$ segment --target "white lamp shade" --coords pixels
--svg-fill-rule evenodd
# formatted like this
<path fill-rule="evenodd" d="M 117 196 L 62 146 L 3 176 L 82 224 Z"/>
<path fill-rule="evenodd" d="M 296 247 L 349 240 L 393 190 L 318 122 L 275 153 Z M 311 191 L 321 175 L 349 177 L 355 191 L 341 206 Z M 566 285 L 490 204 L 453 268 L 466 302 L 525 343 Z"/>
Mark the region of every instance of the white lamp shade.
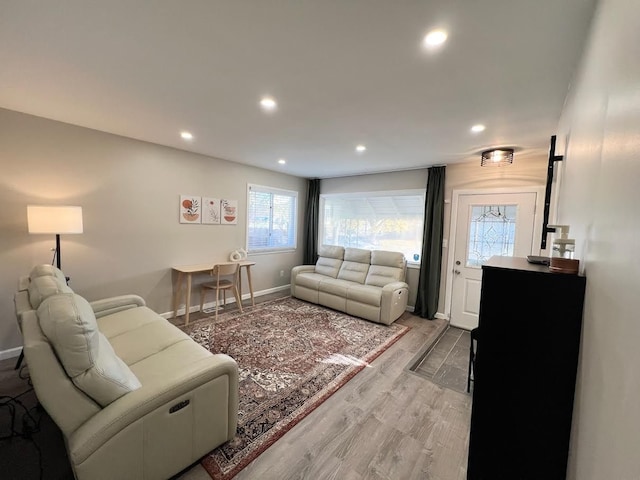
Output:
<path fill-rule="evenodd" d="M 78 234 L 83 233 L 82 206 L 39 206 L 29 205 L 27 208 L 28 230 L 30 234 Z"/>

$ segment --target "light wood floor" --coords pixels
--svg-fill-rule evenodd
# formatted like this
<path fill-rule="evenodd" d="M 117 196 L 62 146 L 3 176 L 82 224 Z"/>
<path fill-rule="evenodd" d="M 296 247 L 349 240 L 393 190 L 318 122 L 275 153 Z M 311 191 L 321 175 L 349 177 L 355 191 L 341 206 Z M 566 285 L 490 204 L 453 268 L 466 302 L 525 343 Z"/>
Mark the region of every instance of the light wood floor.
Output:
<path fill-rule="evenodd" d="M 408 366 L 423 347 L 428 336 L 436 329 L 444 329 L 446 321 L 440 320 L 430 321 L 405 313 L 398 322 L 413 327 L 408 333 L 263 453 L 236 476 L 236 480 L 291 480 L 295 479 L 330 480 L 386 479 L 391 480 L 463 480 L 466 476 L 466 470 L 471 404 L 471 396 L 441 387 L 407 370 Z M 182 480 L 210 480 L 209 476 L 199 464 L 178 477 Z"/>

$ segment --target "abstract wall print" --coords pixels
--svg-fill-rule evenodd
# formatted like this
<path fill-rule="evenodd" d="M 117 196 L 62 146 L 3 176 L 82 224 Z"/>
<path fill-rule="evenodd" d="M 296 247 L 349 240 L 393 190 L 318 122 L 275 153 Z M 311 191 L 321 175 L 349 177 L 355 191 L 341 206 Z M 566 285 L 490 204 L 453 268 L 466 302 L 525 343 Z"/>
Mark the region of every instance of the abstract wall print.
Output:
<path fill-rule="evenodd" d="M 221 216 L 220 199 L 216 198 L 208 197 L 202 197 L 202 224 L 221 224 Z"/>
<path fill-rule="evenodd" d="M 221 209 L 221 224 L 237 224 L 237 209 L 238 201 L 234 200 L 220 199 Z"/>
<path fill-rule="evenodd" d="M 201 223 L 201 199 L 199 196 L 187 195 L 180 195 L 180 223 Z"/>

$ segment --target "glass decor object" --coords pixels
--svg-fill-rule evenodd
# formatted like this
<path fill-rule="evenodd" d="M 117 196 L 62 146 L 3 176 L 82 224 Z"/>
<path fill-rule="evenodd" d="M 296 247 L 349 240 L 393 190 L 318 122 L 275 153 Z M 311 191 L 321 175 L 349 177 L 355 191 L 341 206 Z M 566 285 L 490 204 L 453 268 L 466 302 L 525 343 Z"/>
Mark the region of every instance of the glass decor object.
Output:
<path fill-rule="evenodd" d="M 468 249 L 466 263 L 467 267 L 479 267 L 492 256 L 513 256 L 514 251 L 517 211 L 517 205 L 473 205 L 470 212 Z"/>

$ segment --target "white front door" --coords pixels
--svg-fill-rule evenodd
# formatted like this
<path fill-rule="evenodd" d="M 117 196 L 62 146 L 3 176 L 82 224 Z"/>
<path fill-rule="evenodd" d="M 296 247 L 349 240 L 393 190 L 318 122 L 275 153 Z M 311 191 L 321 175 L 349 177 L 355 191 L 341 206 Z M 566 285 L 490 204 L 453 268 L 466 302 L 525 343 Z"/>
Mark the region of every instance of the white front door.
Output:
<path fill-rule="evenodd" d="M 482 270 L 480 266 L 493 255 L 524 257 L 533 253 L 536 204 L 539 199 L 537 191 L 523 193 L 469 194 L 459 194 L 455 227 L 452 279 L 450 325 L 470 330 L 478 325 Z"/>

